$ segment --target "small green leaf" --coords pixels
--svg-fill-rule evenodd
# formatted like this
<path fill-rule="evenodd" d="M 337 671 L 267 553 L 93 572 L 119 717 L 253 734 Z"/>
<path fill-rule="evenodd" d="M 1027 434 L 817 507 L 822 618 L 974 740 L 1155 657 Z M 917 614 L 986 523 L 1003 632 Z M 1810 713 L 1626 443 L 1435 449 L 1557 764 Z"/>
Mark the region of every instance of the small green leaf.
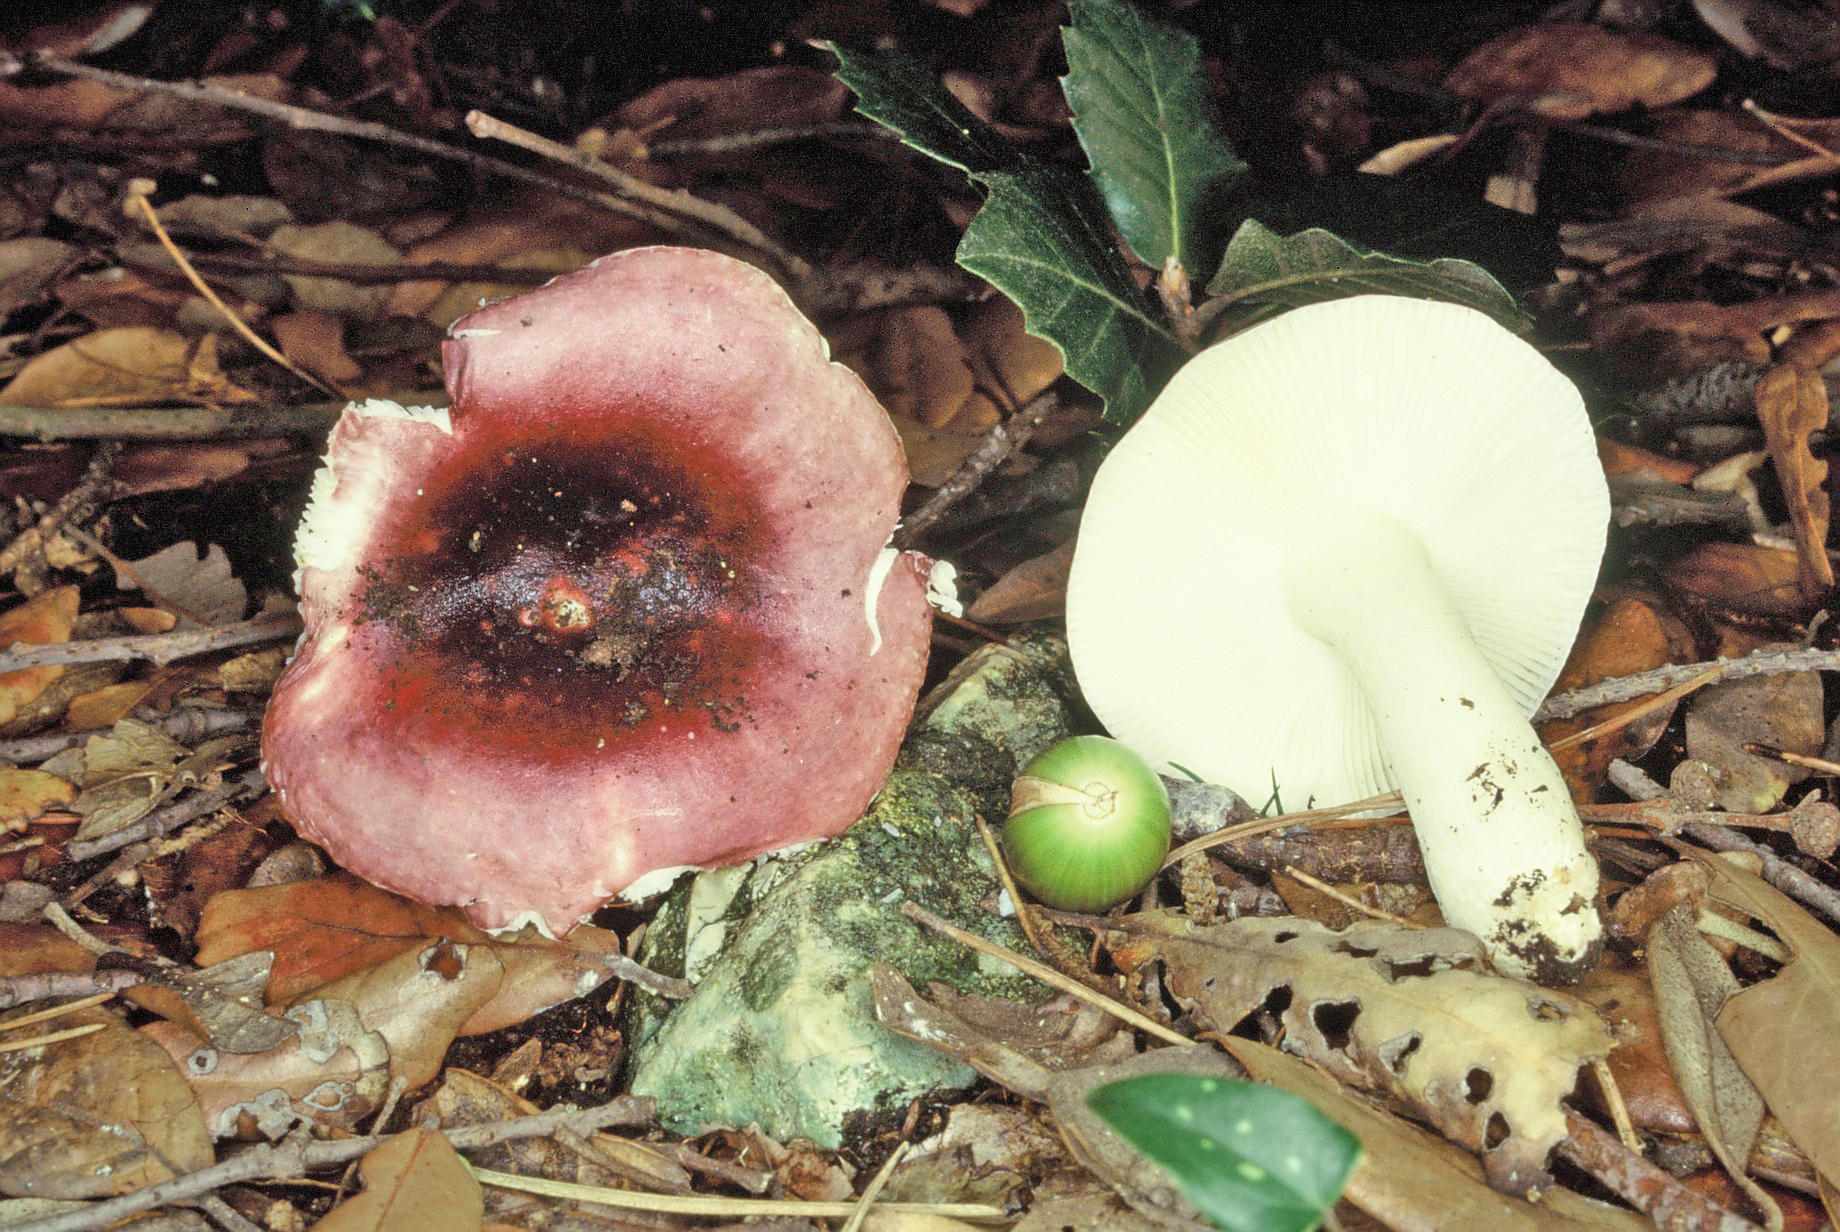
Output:
<path fill-rule="evenodd" d="M 1144 262 L 1159 270 L 1171 254 L 1194 273 L 1210 269 L 1219 251 L 1223 215 L 1207 208 L 1247 169 L 1217 130 L 1198 45 L 1188 33 L 1151 21 L 1125 0 L 1072 0 L 1070 26 L 1062 31 L 1069 71 L 1061 84 L 1073 111 L 1072 124 L 1090 163 L 1091 175 L 1126 242 Z"/>
<path fill-rule="evenodd" d="M 857 95 L 856 111 L 898 134 L 905 144 L 971 175 L 1016 167 L 1025 156 L 949 92 L 931 70 L 910 56 L 897 51 L 859 52 L 826 44 L 841 63 L 835 75 Z"/>
<path fill-rule="evenodd" d="M 1212 1222 L 1227 1232 L 1303 1232 L 1318 1225 L 1339 1195 L 1362 1154 L 1358 1139 L 1303 1099 L 1273 1087 L 1176 1072 L 1149 1074 L 1100 1086 L 1087 1095 L 1088 1106 L 1140 1152 L 1169 1171 L 1185 1195 Z"/>
<path fill-rule="evenodd" d="M 1021 308 L 1028 330 L 1060 350 L 1068 374 L 1104 399 L 1106 420 L 1123 427 L 1135 419 L 1181 359 L 1174 334 L 1153 315 L 1148 300 L 1133 280 L 1091 184 L 1082 177 L 1031 159 L 970 113 L 926 69 L 899 53 L 860 54 L 833 47 L 843 66 L 837 75 L 858 94 L 857 110 L 899 133 L 907 144 L 968 173 L 987 193 L 986 201 L 963 235 L 956 257 L 961 265 L 988 280 Z"/>
<path fill-rule="evenodd" d="M 1135 420 L 1179 363 L 1182 355 L 1170 331 L 1153 317 L 1111 238 L 1100 208 L 1083 179 L 1061 170 L 1034 163 L 1012 172 L 989 173 L 976 177 L 990 192 L 983 208 L 968 227 L 957 250 L 958 263 L 991 282 L 1021 307 L 1029 331 L 1057 346 L 1068 374 L 1105 399 L 1104 419 L 1122 428 Z"/>
<path fill-rule="evenodd" d="M 1531 325 L 1510 292 L 1478 265 L 1451 257 L 1422 262 L 1361 249 L 1318 227 L 1284 238 L 1255 220 L 1246 220 L 1234 234 L 1218 271 L 1206 289 L 1210 299 L 1203 311 L 1241 326 L 1305 304 L 1369 293 L 1390 294 L 1444 300 L 1476 308 L 1519 333 Z"/>

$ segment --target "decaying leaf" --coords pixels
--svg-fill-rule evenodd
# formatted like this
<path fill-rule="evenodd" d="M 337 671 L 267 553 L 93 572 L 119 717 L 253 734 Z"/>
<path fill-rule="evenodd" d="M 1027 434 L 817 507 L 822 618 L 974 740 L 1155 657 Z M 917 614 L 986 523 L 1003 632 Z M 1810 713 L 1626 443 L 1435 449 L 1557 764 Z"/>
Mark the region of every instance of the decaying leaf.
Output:
<path fill-rule="evenodd" d="M 303 1123 L 327 1132 L 356 1130 L 381 1104 L 389 1086 L 391 1059 L 389 1045 L 381 1033 L 367 1026 L 348 1002 L 316 998 L 290 1008 L 281 1016 L 295 1028 L 295 1034 L 260 1052 L 240 1053 L 221 1050 L 175 1021 L 157 1021 L 140 1028 L 140 1033 L 164 1050 L 189 1079 L 205 1124 L 216 1138 L 277 1138 Z"/>
<path fill-rule="evenodd" d="M 189 968 L 164 969 L 123 992 L 123 998 L 181 1024 L 222 1052 L 255 1053 L 275 1048 L 298 1033 L 297 1024 L 262 1010 L 262 995 L 272 963 L 272 955 L 257 951 L 197 971 Z"/>
<path fill-rule="evenodd" d="M 0 651 L 17 644 L 54 644 L 68 641 L 75 624 L 79 605 L 79 590 L 74 585 L 47 590 L 22 604 L 0 613 Z M 65 672 L 62 666 L 45 666 L 0 673 L 0 724 L 8 723 Z"/>
<path fill-rule="evenodd" d="M 149 599 L 162 605 L 179 617 L 179 627 L 190 628 L 226 623 L 242 619 L 248 603 L 246 587 L 233 575 L 227 553 L 214 542 L 201 551 L 195 543 L 186 539 L 142 559 L 126 562 L 128 569 L 118 570 L 117 585 L 121 590 L 144 589 Z"/>
<path fill-rule="evenodd" d="M 1762 921 L 1790 948 L 1791 957 L 1774 977 L 1753 984 L 1730 997 L 1716 1019 L 1718 1030 L 1747 1076 L 1756 1084 L 1772 1113 L 1825 1177 L 1840 1176 L 1840 1120 L 1833 1112 L 1840 1104 L 1840 1069 L 1808 1061 L 1836 1050 L 1836 1024 L 1840 1022 L 1840 938 L 1801 906 L 1757 876 L 1717 856 L 1697 857 L 1714 872 L 1712 896 Z"/>
<path fill-rule="evenodd" d="M 1618 31 L 1596 23 L 1552 23 L 1514 27 L 1470 52 L 1444 79 L 1448 90 L 1483 101 L 1514 99 L 1543 115 L 1561 119 L 1582 119 L 1592 114 L 1622 111 L 1638 103 L 1653 108 L 1677 102 L 1709 86 L 1718 70 L 1717 57 L 1671 40 L 1639 31 Z"/>
<path fill-rule="evenodd" d="M 462 1025 L 498 993 L 505 971 L 493 948 L 439 939 L 323 986 L 313 997 L 350 1002 L 368 1028 L 379 1032 L 389 1044 L 391 1073 L 413 1091 L 438 1075 L 441 1063 Z"/>
<path fill-rule="evenodd" d="M 1755 389 L 1756 408 L 1788 509 L 1801 567 L 1802 590 L 1809 599 L 1816 599 L 1834 585 L 1834 572 L 1826 550 L 1830 503 L 1824 485 L 1829 465 L 1815 458 L 1809 448 L 1810 433 L 1826 428 L 1830 412 L 1826 386 L 1818 370 L 1798 364 L 1777 364 L 1762 375 Z"/>
<path fill-rule="evenodd" d="M 1579 1066 L 1606 1056 L 1614 1040 L 1591 1007 L 1566 994 L 1482 973 L 1475 939 L 1450 929 L 1411 931 L 1380 924 L 1358 925 L 1338 934 L 1308 919 L 1245 918 L 1194 929 L 1178 919 L 1145 913 L 1120 920 L 1130 940 L 1115 953 L 1128 968 L 1160 958 L 1172 993 L 1223 1034 L 1282 990 L 1290 994 L 1282 1015 L 1288 1047 L 1347 1084 L 1385 1092 L 1415 1110 L 1455 1141 L 1481 1153 L 1492 1185 L 1520 1194 L 1547 1185 L 1546 1156 L 1566 1132 L 1562 1103 L 1576 1083 Z"/>
<path fill-rule="evenodd" d="M 1718 541 L 1705 543 L 1670 563 L 1663 571 L 1664 578 L 1687 597 L 1713 610 L 1756 616 L 1796 616 L 1807 609 L 1801 590 L 1799 561 L 1796 552 L 1749 543 Z"/>
<path fill-rule="evenodd" d="M 1718 953 L 1696 927 L 1697 906 L 1684 904 L 1669 910 L 1649 937 L 1649 966 L 1667 1053 L 1674 1076 L 1711 1150 L 1731 1177 L 1766 1211 L 1774 1204 L 1748 1178 L 1744 1167 L 1757 1141 L 1765 1111 L 1762 1097 L 1740 1068 L 1712 1021 L 1740 986 Z"/>
<path fill-rule="evenodd" d="M 482 1227 L 484 1205 L 479 1186 L 443 1135 L 417 1128 L 394 1136 L 365 1156 L 358 1166 L 365 1191 L 347 1200 L 314 1225 L 314 1232 L 464 1232 Z"/>
<path fill-rule="evenodd" d="M 489 996 L 468 1002 L 468 1014 L 452 1025 L 460 1035 L 482 1034 L 517 1023 L 555 1005 L 583 995 L 613 977 L 606 958 L 621 954 L 618 936 L 605 930 L 583 925 L 560 942 L 529 929 L 494 937 L 474 927 L 458 909 L 430 907 L 404 899 L 342 872 L 322 878 L 217 894 L 205 905 L 198 930 L 199 962 L 214 963 L 238 954 L 267 951 L 276 956 L 267 996 L 271 1004 L 287 1004 L 308 993 L 363 1000 L 349 990 L 350 983 L 442 940 L 489 958 L 499 971 Z"/>
<path fill-rule="evenodd" d="M 68 804 L 76 795 L 76 786 L 60 776 L 42 771 L 11 766 L 0 767 L 0 833 L 21 831 L 26 823 L 38 817 L 48 810 Z"/>
<path fill-rule="evenodd" d="M 1820 754 L 1825 737 L 1824 690 L 1820 674 L 1812 671 L 1755 676 L 1710 684 L 1689 698 L 1685 728 L 1687 754 L 1710 767 L 1714 774 L 1714 804 L 1735 813 L 1766 813 L 1782 802 L 1789 787 L 1809 777 L 1809 769 L 1747 752 L 1744 746 L 1752 742 L 1806 757 Z"/>
<path fill-rule="evenodd" d="M 215 334 L 192 340 L 172 329 L 143 326 L 126 326 L 94 331 L 32 358 L 0 392 L 0 402 L 42 406 L 129 406 L 181 399 L 240 404 L 254 399 L 255 395 L 232 384 L 218 366 Z"/>
<path fill-rule="evenodd" d="M 968 618 L 979 623 L 1003 625 L 1056 617 L 1064 612 L 1068 578 L 1075 542 L 1070 539 L 1052 551 L 1024 562 L 1011 569 L 980 594 L 967 611 Z"/>
<path fill-rule="evenodd" d="M 1482 1170 L 1470 1155 L 1403 1120 L 1348 1095 L 1328 1077 L 1306 1063 L 1275 1048 L 1229 1036 L 1220 1042 L 1257 1080 L 1277 1085 L 1305 1098 L 1358 1136 L 1365 1156 L 1348 1183 L 1346 1199 L 1390 1228 L 1413 1232 L 1434 1232 L 1445 1229 L 1484 1229 L 1493 1232 L 1645 1232 L 1654 1225 L 1635 1213 L 1557 1187 L 1542 1193 L 1538 1205 L 1495 1192 L 1484 1183 Z"/>
<path fill-rule="evenodd" d="M 10 1196 L 93 1198 L 125 1193 L 210 1164 L 212 1152 L 202 1113 L 183 1074 L 160 1048 L 98 1006 L 59 1018 L 59 1028 L 93 1025 L 102 1028 L 89 1035 L 0 1054 L 0 1192 Z"/>
<path fill-rule="evenodd" d="M 1640 598 L 1622 597 L 1588 621 L 1553 689 L 1558 693 L 1605 679 L 1630 675 L 1672 662 L 1691 661 L 1692 638 L 1682 624 Z M 1664 732 L 1675 710 L 1670 704 L 1587 740 L 1573 742 L 1569 739 L 1596 725 L 1613 723 L 1618 715 L 1645 706 L 1650 698 L 1619 705 L 1601 707 L 1570 719 L 1541 724 L 1540 733 L 1575 796 L 1587 800 L 1595 795 L 1613 758 L 1640 758 Z"/>

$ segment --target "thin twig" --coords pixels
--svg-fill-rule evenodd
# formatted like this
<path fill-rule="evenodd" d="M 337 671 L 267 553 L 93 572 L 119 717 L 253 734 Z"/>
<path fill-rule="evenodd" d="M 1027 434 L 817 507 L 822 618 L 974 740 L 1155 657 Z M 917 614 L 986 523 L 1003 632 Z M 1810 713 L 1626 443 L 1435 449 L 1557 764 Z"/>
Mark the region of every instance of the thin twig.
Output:
<path fill-rule="evenodd" d="M 986 437 L 965 459 L 954 473 L 912 514 L 895 531 L 893 545 L 904 549 L 914 544 L 955 504 L 970 494 L 993 471 L 1016 452 L 1054 411 L 1059 404 L 1057 395 L 1049 391 L 1040 395 L 990 430 Z"/>
<path fill-rule="evenodd" d="M 1196 1041 L 1183 1036 L 1121 1001 L 1105 996 L 1040 962 L 1009 950 L 958 926 L 912 901 L 901 903 L 901 912 L 910 919 L 986 956 L 999 960 L 1046 984 L 1116 1017 L 1125 1023 L 1167 1042 L 1185 1046 L 1194 1045 Z"/>
<path fill-rule="evenodd" d="M 113 969 L 99 972 L 52 972 L 0 977 L 0 1011 L 41 1000 L 65 997 L 105 998 L 123 989 L 145 982 L 148 977 L 143 972 L 126 969 Z"/>
<path fill-rule="evenodd" d="M 736 154 L 806 140 L 839 138 L 878 141 L 894 141 L 899 139 L 893 131 L 880 125 L 860 121 L 838 120 L 791 127 L 779 127 L 693 138 L 682 138 L 644 142 L 643 152 L 647 157 L 660 159 L 685 156 Z"/>
<path fill-rule="evenodd" d="M 133 717 L 182 744 L 189 744 L 206 737 L 245 730 L 258 719 L 260 711 L 245 709 L 226 709 L 184 704 L 165 716 L 144 708 Z M 0 766 L 36 763 L 105 732 L 109 728 L 89 728 L 72 731 L 47 732 L 0 742 Z"/>
<path fill-rule="evenodd" d="M 80 640 L 0 653 L 0 674 L 31 667 L 106 662 L 148 661 L 159 667 L 181 659 L 237 647 L 284 640 L 297 636 L 303 627 L 297 615 L 262 617 L 208 629 L 177 630 L 165 633 Z"/>
<path fill-rule="evenodd" d="M 39 517 L 38 521 L 0 549 L 0 578 L 11 573 L 32 555 L 41 554 L 60 527 L 84 516 L 89 509 L 101 500 L 113 485 L 112 468 L 121 451 L 120 443 L 111 441 L 98 446 L 86 465 L 83 475 L 73 487 Z"/>
<path fill-rule="evenodd" d="M 122 91 L 168 95 L 192 102 L 216 105 L 278 121 L 298 130 L 325 132 L 402 148 L 461 165 L 478 174 L 492 175 L 526 184 L 671 231 L 680 229 L 680 219 L 655 207 L 591 189 L 472 150 L 405 132 L 377 122 L 356 120 L 249 95 L 205 82 L 171 81 L 142 77 L 81 63 L 44 51 L 23 58 L 0 50 L 0 80 L 27 67 L 60 76 L 94 81 Z"/>
<path fill-rule="evenodd" d="M 1567 1136 L 1560 1140 L 1555 1150 L 1647 1216 L 1658 1227 L 1684 1232 L 1764 1232 L 1761 1228 L 1718 1205 L 1621 1144 L 1614 1136 L 1572 1110 L 1565 1109 Z"/>
<path fill-rule="evenodd" d="M 332 397 L 345 397 L 344 391 L 299 367 L 261 337 L 226 304 L 194 268 L 167 232 L 146 194 L 154 186 L 152 181 L 135 181 L 135 190 L 131 192 L 130 201 L 141 213 L 159 243 L 195 290 L 208 302 L 239 336 L 249 343 L 261 354 L 297 377 Z"/>
<path fill-rule="evenodd" d="M 0 437 L 24 437 L 45 441 L 91 439 L 161 441 L 205 440 L 287 436 L 324 437 L 346 404 L 342 401 L 287 406 L 214 409 L 143 407 L 103 408 L 70 408 L 0 405 Z M 445 392 L 397 399 L 422 404 L 446 404 Z"/>
<path fill-rule="evenodd" d="M 196 1197 L 236 1183 L 298 1178 L 318 1169 L 342 1165 L 368 1153 L 388 1140 L 386 1134 L 333 1141 L 289 1140 L 273 1145 L 251 1148 L 217 1164 L 113 1199 L 96 1202 L 80 1210 L 7 1226 L 7 1232 L 92 1232 L 144 1211 Z M 596 1108 L 582 1109 L 567 1104 L 525 1117 L 441 1130 L 456 1150 L 475 1150 L 504 1142 L 551 1135 L 563 1127 L 590 1134 L 609 1127 L 647 1125 L 654 1117 L 651 1099 L 622 1096 Z"/>
<path fill-rule="evenodd" d="M 68 858 L 80 862 L 139 843 L 159 838 L 219 808 L 241 799 L 258 795 L 267 787 L 260 770 L 252 769 L 211 789 L 197 791 L 128 825 L 92 839 L 71 841 L 67 849 Z"/>
<path fill-rule="evenodd" d="M 1632 675 L 1608 679 L 1549 697 L 1532 716 L 1535 723 L 1572 717 L 1582 712 L 1606 704 L 1631 700 L 1666 690 L 1716 670 L 1723 682 L 1755 676 L 1810 671 L 1840 671 L 1840 650 L 1809 648 L 1784 651 L 1758 651 L 1738 658 L 1669 665 Z"/>
<path fill-rule="evenodd" d="M 767 258 L 792 285 L 804 282 L 812 273 L 810 265 L 779 245 L 738 214 L 724 206 L 702 200 L 681 189 L 665 189 L 628 174 L 584 150 L 552 140 L 475 109 L 465 116 L 466 127 L 478 138 L 502 141 L 601 180 L 616 189 L 622 196 L 677 215 Z"/>
<path fill-rule="evenodd" d="M 1833 921 L 1840 922 L 1840 892 L 1787 861 L 1765 846 L 1755 843 L 1725 826 L 1704 821 L 1690 821 L 1681 826 L 1680 833 L 1713 850 L 1744 852 L 1758 857 L 1761 863 L 1760 874 L 1769 884 Z M 1637 766 L 1617 758 L 1610 765 L 1607 776 L 1611 784 L 1635 800 L 1653 802 L 1665 798 L 1666 790 Z"/>

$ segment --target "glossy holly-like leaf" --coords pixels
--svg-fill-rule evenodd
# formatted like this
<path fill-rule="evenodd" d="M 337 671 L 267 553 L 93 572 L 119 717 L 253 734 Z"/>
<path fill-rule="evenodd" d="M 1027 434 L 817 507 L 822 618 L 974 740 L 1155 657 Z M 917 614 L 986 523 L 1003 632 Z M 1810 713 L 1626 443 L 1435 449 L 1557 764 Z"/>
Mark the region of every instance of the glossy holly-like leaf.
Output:
<path fill-rule="evenodd" d="M 1236 328 L 1305 304 L 1362 294 L 1390 294 L 1451 301 L 1480 310 L 1519 333 L 1531 324 L 1510 293 L 1482 267 L 1459 259 L 1411 260 L 1359 248 L 1317 227 L 1284 238 L 1255 220 L 1246 220 L 1236 232 L 1206 293 L 1212 298 L 1204 310 Z"/>
<path fill-rule="evenodd" d="M 1072 110 L 1072 124 L 1089 161 L 1090 174 L 1126 242 L 1144 262 L 1159 270 L 1171 255 L 1190 271 L 1206 271 L 1218 257 L 1222 213 L 1207 209 L 1246 169 L 1215 126 L 1209 88 L 1194 37 L 1151 20 L 1125 0 L 1072 0 L 1072 25 L 1062 32 L 1070 72 L 1061 81 Z"/>
<path fill-rule="evenodd" d="M 857 95 L 856 111 L 896 133 L 905 144 L 973 176 L 1016 166 L 1025 158 L 1008 140 L 963 105 L 924 64 L 899 51 L 858 52 L 828 43 L 840 63 L 835 75 Z"/>
<path fill-rule="evenodd" d="M 1362 1154 L 1355 1136 L 1299 1097 L 1273 1087 L 1178 1072 L 1148 1074 L 1099 1086 L 1087 1095 L 1088 1106 L 1139 1151 L 1170 1172 L 1186 1197 L 1212 1222 L 1227 1232 L 1301 1232 L 1316 1227 L 1336 1200 Z"/>
<path fill-rule="evenodd" d="M 1179 362 L 1180 353 L 1167 329 L 1153 317 L 1111 240 L 1101 211 L 1079 178 L 1058 169 L 1033 164 L 1020 170 L 979 176 L 990 195 L 966 231 L 956 254 L 960 264 L 990 281 L 1022 308 L 1028 329 L 1060 349 L 1067 373 L 1105 399 L 1105 420 L 1122 427 L 1134 421 Z"/>
<path fill-rule="evenodd" d="M 1060 350 L 1068 374 L 1104 399 L 1106 420 L 1123 427 L 1133 421 L 1178 362 L 1180 353 L 1172 333 L 1158 320 L 1115 243 L 1103 208 L 1087 179 L 1029 158 L 963 108 L 936 78 L 907 58 L 894 53 L 859 54 L 835 49 L 844 65 L 837 75 L 858 94 L 858 110 L 897 132 L 909 145 L 964 171 L 986 192 L 986 202 L 966 230 L 956 254 L 960 264 L 990 281 L 1022 309 L 1027 330 Z"/>

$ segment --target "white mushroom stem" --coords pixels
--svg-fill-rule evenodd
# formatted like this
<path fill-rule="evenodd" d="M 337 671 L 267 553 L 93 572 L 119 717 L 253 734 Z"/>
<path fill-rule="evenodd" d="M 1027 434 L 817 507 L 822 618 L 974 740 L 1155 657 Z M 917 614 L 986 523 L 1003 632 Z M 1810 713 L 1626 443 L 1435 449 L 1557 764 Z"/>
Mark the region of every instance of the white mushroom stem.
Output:
<path fill-rule="evenodd" d="M 1479 935 L 1498 970 L 1550 983 L 1580 976 L 1594 960 L 1602 929 L 1594 904 L 1599 877 L 1567 787 L 1512 696 L 1477 647 L 1468 625 L 1435 576 L 1419 535 L 1395 519 L 1373 512 L 1317 521 L 1292 537 L 1285 562 L 1285 600 L 1299 625 L 1342 655 L 1360 684 L 1379 729 L 1382 746 L 1410 811 L 1430 882 L 1447 922 Z"/>

